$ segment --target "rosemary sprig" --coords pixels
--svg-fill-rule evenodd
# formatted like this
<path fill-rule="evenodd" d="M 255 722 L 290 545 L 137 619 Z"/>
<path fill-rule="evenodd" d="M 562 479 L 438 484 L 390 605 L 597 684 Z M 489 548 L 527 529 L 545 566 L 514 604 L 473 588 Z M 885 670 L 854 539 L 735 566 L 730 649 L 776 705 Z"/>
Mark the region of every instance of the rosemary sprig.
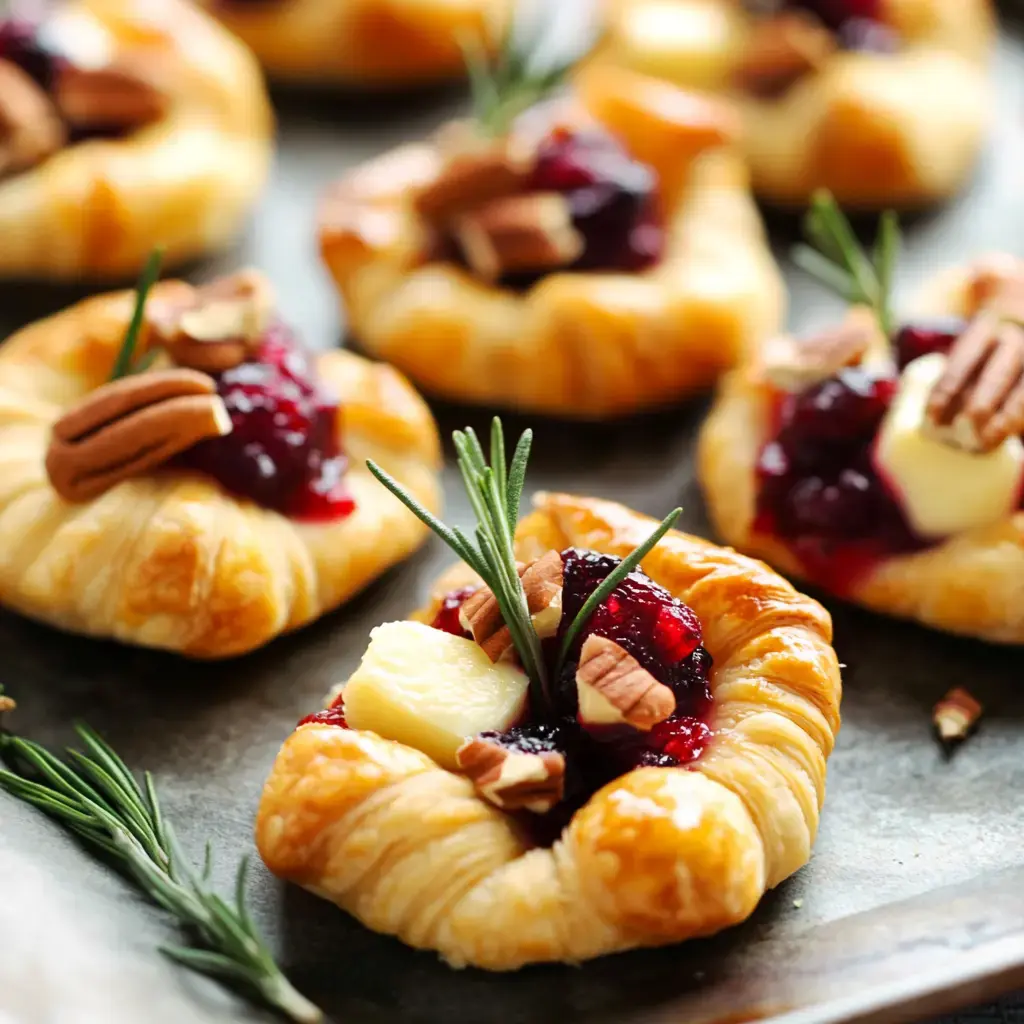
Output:
<path fill-rule="evenodd" d="M 531 696 L 537 709 L 550 709 L 552 705 L 547 673 L 540 642 L 531 618 L 524 589 L 517 569 L 513 543 L 525 473 L 532 443 L 532 431 L 526 430 L 519 439 L 511 464 L 506 468 L 504 439 L 501 421 L 496 416 L 492 423 L 489 466 L 473 428 L 454 432 L 453 438 L 466 491 L 476 516 L 475 543 L 459 528 L 449 528 L 426 509 L 394 479 L 371 460 L 366 463 L 371 473 L 473 569 L 495 596 L 504 622 L 508 627 L 516 650 L 531 683 Z"/>
<path fill-rule="evenodd" d="M 797 244 L 792 253 L 794 262 L 849 301 L 868 305 L 873 311 L 883 332 L 890 338 L 896 326 L 890 306 L 894 272 L 900 249 L 900 234 L 897 214 L 891 210 L 882 213 L 871 255 L 866 254 L 850 224 L 833 197 L 826 189 L 816 192 L 804 221 L 804 230 L 808 244 Z"/>
<path fill-rule="evenodd" d="M 496 57 L 489 59 L 484 41 L 478 36 L 465 37 L 461 42 L 469 79 L 474 117 L 484 131 L 495 138 L 505 134 L 519 115 L 546 97 L 562 83 L 569 71 L 593 45 L 595 32 L 591 28 L 576 35 L 577 42 L 571 48 L 557 47 L 554 53 L 549 45 L 557 36 L 553 31 L 558 5 L 548 7 L 538 4 L 536 9 L 544 12 L 528 20 L 520 16 L 512 18 L 503 34 Z"/>
<path fill-rule="evenodd" d="M 504 435 L 500 418 L 492 420 L 489 466 L 473 429 L 453 433 L 460 471 L 477 520 L 476 545 L 458 528 L 449 528 L 426 509 L 393 478 L 372 461 L 366 462 L 370 472 L 475 571 L 495 596 L 521 662 L 531 681 L 531 705 L 538 714 L 551 713 L 554 709 L 541 642 L 531 617 L 516 563 L 514 540 L 525 474 L 532 441 L 532 431 L 525 430 L 516 447 L 512 461 L 506 472 Z M 627 556 L 590 596 L 565 633 L 553 678 L 557 677 L 573 641 L 599 603 L 609 595 L 675 524 L 682 509 L 672 511 L 645 542 Z"/>
<path fill-rule="evenodd" d="M 126 376 L 142 372 L 150 366 L 158 353 L 155 349 L 137 359 L 135 353 L 139 335 L 143 324 L 145 307 L 149 292 L 159 278 L 163 256 L 163 249 L 158 247 L 151 252 L 141 274 L 136 287 L 136 298 L 132 316 L 110 375 L 109 381 L 113 381 Z"/>
<path fill-rule="evenodd" d="M 176 917 L 197 938 L 197 945 L 162 947 L 163 954 L 193 970 L 231 982 L 299 1024 L 313 1024 L 323 1019 L 321 1011 L 290 985 L 258 932 L 244 902 L 248 859 L 243 859 L 238 869 L 233 902 L 226 901 L 209 887 L 213 853 L 208 842 L 203 870 L 197 872 L 185 858 L 171 825 L 163 815 L 152 777 L 146 772 L 141 786 L 112 748 L 86 725 L 75 727 L 84 750 L 68 749 L 66 761 L 58 758 L 41 745 L 0 730 L 0 752 L 12 770 L 0 770 L 0 788 L 47 813 L 121 868 L 152 901 Z M 0 715 L 14 706 L 0 691 Z"/>
<path fill-rule="evenodd" d="M 596 609 L 657 544 L 675 524 L 682 512 L 682 507 L 677 507 L 664 519 L 651 536 L 626 557 L 620 563 L 590 595 L 566 631 L 559 652 L 559 668 L 567 656 L 575 639 L 590 617 Z"/>

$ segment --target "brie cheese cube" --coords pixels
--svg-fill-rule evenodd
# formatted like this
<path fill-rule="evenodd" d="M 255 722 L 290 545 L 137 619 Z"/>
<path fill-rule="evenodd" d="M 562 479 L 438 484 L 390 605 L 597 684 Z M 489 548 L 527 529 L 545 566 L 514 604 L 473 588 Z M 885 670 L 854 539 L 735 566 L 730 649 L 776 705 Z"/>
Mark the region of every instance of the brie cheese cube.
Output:
<path fill-rule="evenodd" d="M 478 644 L 420 623 L 403 621 L 382 624 L 372 631 L 370 643 L 360 665 L 344 688 L 346 721 L 351 728 L 371 730 L 381 736 L 417 748 L 447 769 L 458 770 L 454 754 L 465 739 L 487 730 L 506 731 L 523 716 L 527 702 L 528 678 L 519 667 L 506 663 L 493 664 Z"/>
<path fill-rule="evenodd" d="M 932 388 L 943 373 L 947 357 L 937 353 L 916 359 L 903 370 L 900 388 L 883 421 L 875 447 L 874 458 L 876 468 L 900 500 L 909 523 L 920 536 L 932 540 L 992 524 L 1008 516 L 1018 505 L 1024 473 L 1024 445 L 1019 437 L 1010 437 L 990 453 L 973 453 L 945 443 L 927 432 L 926 407 Z"/>

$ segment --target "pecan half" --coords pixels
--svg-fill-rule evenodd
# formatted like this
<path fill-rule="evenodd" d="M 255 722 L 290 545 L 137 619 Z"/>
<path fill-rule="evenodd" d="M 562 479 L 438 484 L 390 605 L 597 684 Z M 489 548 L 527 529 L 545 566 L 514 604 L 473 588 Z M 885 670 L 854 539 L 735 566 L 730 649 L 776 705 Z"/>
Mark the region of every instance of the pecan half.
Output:
<path fill-rule="evenodd" d="M 976 725 L 983 711 L 982 705 L 964 688 L 954 688 L 947 693 L 943 699 L 936 704 L 933 713 L 933 721 L 939 737 L 943 742 L 950 743 L 960 741 L 966 738 Z"/>
<path fill-rule="evenodd" d="M 762 367 L 765 378 L 778 389 L 797 392 L 834 375 L 841 369 L 859 364 L 878 338 L 880 330 L 873 314 L 864 307 L 856 307 L 850 310 L 845 321 L 837 326 L 809 336 L 797 338 L 790 335 L 776 336 L 766 341 L 762 356 Z"/>
<path fill-rule="evenodd" d="M 529 753 L 504 746 L 495 739 L 477 737 L 466 741 L 456 752 L 456 761 L 462 771 L 473 781 L 478 793 L 490 802 L 505 810 L 526 810 L 540 814 L 548 812 L 563 798 L 566 766 L 564 756 L 556 751 Z"/>
<path fill-rule="evenodd" d="M 520 566 L 520 574 L 528 608 L 539 636 L 544 637 L 554 635 L 560 622 L 563 567 L 561 553 L 551 550 L 527 565 Z M 460 609 L 459 618 L 462 626 L 484 650 L 493 663 L 515 654 L 510 631 L 504 623 L 497 599 L 489 588 L 482 587 L 467 598 Z"/>
<path fill-rule="evenodd" d="M 67 63 L 60 68 L 55 87 L 55 99 L 62 116 L 72 127 L 126 130 L 137 129 L 160 119 L 167 113 L 170 103 L 166 65 L 147 54 L 126 54 L 104 67 L 90 68 Z"/>
<path fill-rule="evenodd" d="M 733 75 L 738 86 L 757 96 L 770 98 L 781 94 L 803 77 L 819 70 L 836 49 L 837 45 L 834 35 L 812 15 L 803 11 L 785 11 L 757 22 L 746 48 Z"/>
<path fill-rule="evenodd" d="M 256 349 L 272 319 L 275 302 L 272 286 L 263 274 L 253 270 L 245 270 L 225 277 L 194 290 L 190 299 L 152 302 L 147 309 L 147 320 L 153 333 L 151 344 L 163 346 L 178 365 L 213 374 L 220 373 L 245 361 Z"/>
<path fill-rule="evenodd" d="M 499 141 L 485 140 L 457 124 L 449 126 L 438 147 L 445 162 L 438 176 L 415 195 L 414 207 L 420 216 L 433 223 L 444 223 L 488 201 L 519 193 L 526 187 L 533 169 L 535 155 L 531 148 L 512 135 Z"/>
<path fill-rule="evenodd" d="M 627 724 L 640 731 L 648 731 L 655 725 L 671 716 L 676 706 L 675 696 L 670 688 L 661 683 L 624 649 L 612 640 L 592 634 L 584 641 L 576 674 L 580 723 L 586 725 L 604 725 Z"/>
<path fill-rule="evenodd" d="M 565 197 L 557 193 L 534 193 L 529 195 L 513 196 L 495 200 L 458 219 L 455 225 L 455 235 L 472 270 L 484 280 L 493 281 L 509 273 L 553 270 L 570 266 L 584 251 L 584 239 L 573 223 L 571 210 Z"/>
<path fill-rule="evenodd" d="M 216 384 L 211 377 L 185 368 L 129 376 L 105 385 L 92 392 L 54 424 L 45 464 L 53 488 L 66 500 L 76 502 L 89 501 L 119 483 L 154 469 L 202 440 L 228 434 L 233 426 L 222 400 L 216 394 Z"/>
<path fill-rule="evenodd" d="M 932 389 L 926 409 L 928 426 L 937 439 L 968 451 L 986 452 L 998 447 L 1008 436 L 1024 433 L 1024 326 L 1000 319 L 996 314 L 984 312 L 973 321 L 952 347 L 943 373 Z"/>
<path fill-rule="evenodd" d="M 11 62 L 0 59 L 0 174 L 22 171 L 37 164 L 60 149 L 65 143 L 65 131 L 57 111 L 45 93 L 28 74 Z"/>

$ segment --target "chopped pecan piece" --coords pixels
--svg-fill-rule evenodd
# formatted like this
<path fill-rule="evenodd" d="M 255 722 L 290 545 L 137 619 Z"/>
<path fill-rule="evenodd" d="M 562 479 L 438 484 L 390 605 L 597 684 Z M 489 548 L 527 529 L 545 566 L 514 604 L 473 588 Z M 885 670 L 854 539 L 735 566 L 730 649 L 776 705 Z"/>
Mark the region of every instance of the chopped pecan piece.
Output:
<path fill-rule="evenodd" d="M 937 438 L 953 446 L 976 452 L 990 452 L 1011 435 L 1024 433 L 1024 327 L 984 311 L 968 327 L 951 349 L 944 372 L 932 389 L 927 406 L 927 422 Z"/>
<path fill-rule="evenodd" d="M 875 316 L 865 307 L 856 307 L 850 310 L 845 321 L 837 326 L 806 337 L 797 338 L 790 335 L 782 335 L 771 338 L 765 345 L 762 361 L 764 375 L 774 387 L 788 391 L 800 391 L 835 374 L 841 369 L 859 364 L 878 339 L 880 332 Z"/>
<path fill-rule="evenodd" d="M 526 810 L 540 814 L 548 812 L 563 798 L 566 763 L 562 753 L 555 751 L 526 752 L 503 745 L 498 737 L 481 736 L 466 741 L 456 753 L 456 760 L 460 768 L 473 782 L 477 790 L 485 799 L 505 810 Z"/>
<path fill-rule="evenodd" d="M 670 717 L 676 708 L 675 696 L 670 688 L 659 682 L 626 651 L 612 640 L 592 634 L 583 644 L 576 675 L 580 723 L 586 725 L 626 724 L 645 732 Z"/>
<path fill-rule="evenodd" d="M 967 316 L 972 317 L 993 302 L 997 295 L 1007 287 L 1018 294 L 1024 289 L 1024 260 L 1010 254 L 998 253 L 981 258 L 973 266 L 968 279 L 965 299 Z"/>
<path fill-rule="evenodd" d="M 0 716 L 6 713 L 13 712 L 16 708 L 16 703 L 13 699 L 2 694 L 0 694 Z"/>
<path fill-rule="evenodd" d="M 803 77 L 819 70 L 837 47 L 834 35 L 811 14 L 796 9 L 757 21 L 751 37 L 734 74 L 737 85 L 757 96 L 770 97 L 780 95 Z"/>
<path fill-rule="evenodd" d="M 542 637 L 553 635 L 557 630 L 560 619 L 563 565 L 560 553 L 552 550 L 527 565 L 522 565 L 519 569 L 528 609 L 538 633 Z M 510 631 L 504 623 L 497 600 L 490 588 L 482 587 L 466 599 L 459 611 L 460 624 L 486 652 L 491 661 L 496 663 L 504 657 L 514 656 L 514 648 Z"/>
<path fill-rule="evenodd" d="M 57 111 L 45 93 L 31 77 L 10 61 L 0 60 L 0 174 L 13 173 L 30 168 L 59 150 L 65 143 L 65 131 Z"/>
<path fill-rule="evenodd" d="M 170 104 L 166 66 L 149 55 L 138 54 L 124 56 L 104 67 L 90 68 L 68 63 L 62 67 L 56 81 L 55 96 L 57 105 L 65 120 L 74 127 L 96 129 L 133 130 L 161 119 L 166 113 Z"/>
<path fill-rule="evenodd" d="M 515 136 L 510 136 L 498 141 L 480 138 L 453 125 L 438 143 L 445 162 L 436 179 L 421 189 L 415 196 L 414 205 L 420 216 L 433 223 L 444 223 L 484 203 L 522 192 L 528 183 L 533 169 L 535 154 L 531 147 Z"/>
<path fill-rule="evenodd" d="M 117 484 L 155 468 L 204 439 L 222 436 L 232 431 L 231 420 L 221 399 L 217 396 L 215 383 L 211 377 L 185 368 L 148 373 L 122 378 L 92 391 L 55 423 L 45 463 L 52 486 L 67 501 L 78 502 L 91 500 Z"/>
<path fill-rule="evenodd" d="M 964 688 L 953 688 L 935 707 L 933 713 L 933 721 L 940 739 L 944 742 L 949 743 L 960 741 L 966 738 L 976 725 L 983 711 L 982 705 Z"/>
<path fill-rule="evenodd" d="M 565 197 L 557 193 L 535 193 L 495 200 L 458 219 L 455 225 L 455 235 L 460 243 L 467 262 L 476 274 L 485 280 L 493 281 L 509 273 L 553 270 L 570 266 L 583 254 L 584 238 L 573 224 L 570 207 Z"/>
<path fill-rule="evenodd" d="M 178 365 L 213 374 L 224 372 L 249 358 L 258 346 L 271 320 L 275 304 L 273 289 L 265 276 L 256 271 L 246 270 L 225 277 L 197 289 L 186 300 L 178 296 L 168 301 L 155 300 L 147 308 L 147 320 L 153 332 L 151 343 L 165 348 Z"/>

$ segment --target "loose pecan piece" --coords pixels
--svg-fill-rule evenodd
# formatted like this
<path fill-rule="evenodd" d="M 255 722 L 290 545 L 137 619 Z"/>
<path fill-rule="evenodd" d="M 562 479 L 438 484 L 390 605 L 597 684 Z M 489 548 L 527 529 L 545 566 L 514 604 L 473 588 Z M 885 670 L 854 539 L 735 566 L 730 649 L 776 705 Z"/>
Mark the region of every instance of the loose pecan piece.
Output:
<path fill-rule="evenodd" d="M 563 568 L 560 552 L 551 550 L 529 564 L 520 566 L 519 570 L 528 607 L 536 629 L 541 638 L 553 635 L 557 630 L 560 618 Z M 510 631 L 504 623 L 497 599 L 489 588 L 481 587 L 466 599 L 459 611 L 460 624 L 482 648 L 491 660 L 496 663 L 504 657 L 513 657 L 515 652 Z"/>
<path fill-rule="evenodd" d="M 928 424 L 937 438 L 953 446 L 976 452 L 987 452 L 997 447 L 1009 436 L 1024 433 L 1024 327 L 988 312 L 984 312 L 973 320 L 951 349 L 944 372 L 932 389 L 927 406 Z"/>
<path fill-rule="evenodd" d="M 0 60 L 0 174 L 22 171 L 37 164 L 60 149 L 65 143 L 65 130 L 55 108 L 45 93 L 28 74 L 9 61 Z"/>
<path fill-rule="evenodd" d="M 670 717 L 676 706 L 675 697 L 671 689 L 658 681 L 618 644 L 609 639 L 592 634 L 584 641 L 576 674 L 580 722 L 585 725 L 627 724 L 638 730 L 648 731 L 656 724 Z"/>
<path fill-rule="evenodd" d="M 456 753 L 456 760 L 460 768 L 473 782 L 478 792 L 488 801 L 505 810 L 526 810 L 540 814 L 550 811 L 563 797 L 566 766 L 564 756 L 556 751 L 524 752 L 502 745 L 497 737 L 492 738 L 480 736 L 466 741 Z"/>
<path fill-rule="evenodd" d="M 800 391 L 835 374 L 842 369 L 859 364 L 878 338 L 880 331 L 875 316 L 865 307 L 855 307 L 849 312 L 845 321 L 837 326 L 806 337 L 783 335 L 773 337 L 765 345 L 762 361 L 764 375 L 772 385 L 781 390 Z"/>
<path fill-rule="evenodd" d="M 126 55 L 103 67 L 90 68 L 68 63 L 62 66 L 57 78 L 55 90 L 56 103 L 65 120 L 74 127 L 97 129 L 134 130 L 161 119 L 166 113 L 170 104 L 167 69 L 162 61 L 141 53 Z"/>
<path fill-rule="evenodd" d="M 151 344 L 165 348 L 178 365 L 213 374 L 220 373 L 245 361 L 256 349 L 271 321 L 275 304 L 273 289 L 265 276 L 255 270 L 245 270 L 225 277 L 197 289 L 185 300 L 178 297 L 166 302 L 156 300 L 147 307 L 147 319 L 153 333 Z"/>
<path fill-rule="evenodd" d="M 45 464 L 53 488 L 66 500 L 76 502 L 89 501 L 119 483 L 156 468 L 202 440 L 225 435 L 232 430 L 230 418 L 211 377 L 185 368 L 140 374 L 119 379 L 93 391 L 54 424 Z"/>
<path fill-rule="evenodd" d="M 535 193 L 497 199 L 459 218 L 455 224 L 455 235 L 461 245 L 466 260 L 475 273 L 485 280 L 494 281 L 508 273 L 549 271 L 569 266 L 581 256 L 585 245 L 583 237 L 573 224 L 571 210 L 565 197 L 557 193 Z"/>
<path fill-rule="evenodd" d="M 734 74 L 737 85 L 755 95 L 763 97 L 773 97 L 781 94 L 803 77 L 820 69 L 837 47 L 835 36 L 810 13 L 798 10 L 784 12 L 758 21 Z"/>
<path fill-rule="evenodd" d="M 950 690 L 935 707 L 933 713 L 933 721 L 940 739 L 947 744 L 965 739 L 976 725 L 983 711 L 982 705 L 967 690 L 958 687 Z"/>

